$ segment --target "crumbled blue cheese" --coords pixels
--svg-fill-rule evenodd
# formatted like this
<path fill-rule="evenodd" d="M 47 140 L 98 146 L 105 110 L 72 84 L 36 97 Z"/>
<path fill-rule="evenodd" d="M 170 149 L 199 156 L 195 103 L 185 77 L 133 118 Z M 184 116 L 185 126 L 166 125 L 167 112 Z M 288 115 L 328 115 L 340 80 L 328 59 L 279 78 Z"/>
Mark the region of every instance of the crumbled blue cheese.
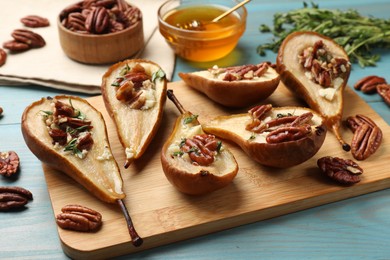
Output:
<path fill-rule="evenodd" d="M 133 148 L 129 147 L 128 146 L 125 150 L 126 159 L 130 159 L 134 158 L 135 154 L 135 152 Z"/>
<path fill-rule="evenodd" d="M 108 146 L 105 146 L 102 154 L 98 156 L 97 157 L 96 159 L 100 161 L 109 160 L 112 158 L 112 155 Z"/>

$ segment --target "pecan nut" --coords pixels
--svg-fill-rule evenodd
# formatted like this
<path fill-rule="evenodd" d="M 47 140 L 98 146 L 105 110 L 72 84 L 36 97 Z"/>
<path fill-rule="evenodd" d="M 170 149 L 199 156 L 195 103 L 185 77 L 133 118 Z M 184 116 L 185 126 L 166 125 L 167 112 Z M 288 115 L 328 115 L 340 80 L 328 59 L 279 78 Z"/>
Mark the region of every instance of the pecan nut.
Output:
<path fill-rule="evenodd" d="M 15 186 L 1 186 L 0 189 L 0 211 L 6 211 L 22 207 L 28 203 L 28 201 L 33 199 L 33 196 L 31 192 L 21 187 Z"/>
<path fill-rule="evenodd" d="M 42 36 L 36 33 L 29 30 L 21 29 L 16 29 L 18 30 L 14 30 L 11 35 L 15 40 L 16 41 L 27 44 L 28 45 L 32 48 L 39 48 L 45 46 L 46 43 Z"/>
<path fill-rule="evenodd" d="M 10 177 L 18 172 L 20 161 L 18 156 L 16 152 L 12 151 L 8 151 L 10 152 L 0 152 L 0 175 L 7 176 L 5 177 Z"/>
<path fill-rule="evenodd" d="M 349 185 L 357 183 L 361 180 L 360 176 L 363 172 L 363 170 L 358 164 L 351 160 L 334 157 L 327 156 L 321 158 L 317 160 L 317 164 L 320 169 L 324 173 L 329 177 L 334 180 L 340 183 Z"/>
<path fill-rule="evenodd" d="M 181 146 L 181 150 L 183 153 L 187 153 L 195 165 L 200 165 L 205 166 L 209 165 L 214 162 L 214 155 L 217 153 L 219 145 L 214 135 L 206 134 L 199 134 L 201 135 L 196 135 L 191 138 L 186 138 L 183 145 Z"/>
<path fill-rule="evenodd" d="M 37 15 L 30 15 L 23 17 L 20 21 L 27 27 L 35 28 L 42 27 L 46 27 L 50 25 L 50 23 L 48 19 Z"/>
<path fill-rule="evenodd" d="M 386 84 L 386 80 L 382 77 L 381 77 L 374 75 L 369 75 L 371 76 L 367 76 L 359 80 L 355 83 L 354 87 L 356 90 L 360 90 L 364 93 L 367 94 L 374 93 L 378 90 L 376 90 L 376 86 L 380 84 Z"/>
<path fill-rule="evenodd" d="M 379 147 L 381 143 L 383 135 L 381 129 L 377 126 L 373 120 L 366 116 L 358 114 L 359 115 L 348 117 L 346 121 L 347 125 L 352 131 L 354 134 L 351 143 L 351 152 L 355 159 L 360 160 L 364 160 L 374 154 Z"/>
<path fill-rule="evenodd" d="M 13 52 L 20 52 L 25 51 L 30 49 L 30 46 L 28 44 L 21 42 L 19 42 L 15 40 L 11 40 L 3 43 L 3 48 L 7 49 Z"/>
<path fill-rule="evenodd" d="M 280 127 L 270 132 L 266 137 L 267 144 L 268 143 L 279 143 L 299 140 L 305 137 L 311 133 L 311 126 L 309 125 L 303 125 L 301 126 L 290 126 Z"/>
<path fill-rule="evenodd" d="M 56 218 L 57 225 L 62 228 L 77 231 L 88 232 L 97 230 L 102 224 L 102 217 L 100 213 L 92 209 L 79 205 L 68 205 L 61 208 L 62 213 L 58 214 Z"/>
<path fill-rule="evenodd" d="M 388 84 L 380 84 L 378 85 L 377 86 L 377 91 L 378 93 L 382 98 L 387 105 L 390 106 L 390 85 Z"/>
<path fill-rule="evenodd" d="M 109 20 L 110 18 L 106 8 L 102 7 L 98 6 L 100 7 L 93 8 L 86 18 L 85 23 L 85 27 L 88 32 L 96 34 L 102 34 L 106 32 L 108 28 L 109 24 Z"/>
<path fill-rule="evenodd" d="M 0 48 L 0 67 L 4 65 L 6 63 L 7 55 L 7 54 L 4 49 Z"/>

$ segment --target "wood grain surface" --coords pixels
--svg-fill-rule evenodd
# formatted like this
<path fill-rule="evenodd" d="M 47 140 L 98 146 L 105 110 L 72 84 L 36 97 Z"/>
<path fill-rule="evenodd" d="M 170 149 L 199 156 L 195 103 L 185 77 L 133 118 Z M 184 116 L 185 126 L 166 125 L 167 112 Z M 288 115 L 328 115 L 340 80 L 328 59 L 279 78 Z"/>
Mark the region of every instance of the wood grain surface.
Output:
<path fill-rule="evenodd" d="M 344 117 L 359 113 L 371 117 L 383 131 L 383 142 L 379 150 L 368 159 L 358 163 L 364 170 L 361 183 L 351 186 L 340 186 L 321 174 L 316 165 L 317 158 L 330 155 L 353 159 L 351 154 L 343 151 L 332 133 L 328 132 L 324 145 L 315 156 L 303 164 L 287 169 L 276 169 L 261 166 L 252 160 L 233 143 L 225 142 L 234 154 L 240 167 L 239 173 L 231 185 L 214 193 L 199 197 L 187 196 L 177 191 L 166 179 L 160 164 L 160 153 L 163 144 L 172 130 L 173 124 L 179 113 L 173 104 L 168 100 L 165 107 L 163 121 L 158 133 L 142 158 L 134 163 L 127 169 L 122 168 L 122 175 L 127 196 L 125 202 L 129 210 L 138 233 L 144 238 L 144 243 L 139 249 L 132 246 L 125 221 L 118 207 L 98 200 L 67 176 L 46 166 L 43 166 L 54 214 L 58 214 L 64 205 L 77 203 L 90 207 L 103 213 L 103 226 L 97 233 L 82 233 L 58 229 L 64 252 L 74 259 L 106 258 L 135 252 L 257 221 L 274 217 L 390 187 L 390 173 L 387 168 L 389 158 L 390 146 L 389 136 L 390 128 L 373 110 L 350 89 L 346 87 L 345 98 Z M 245 112 L 246 109 L 229 110 L 209 101 L 204 95 L 189 88 L 180 81 L 168 84 L 186 109 L 198 115 L 201 123 L 219 115 Z M 105 118 L 114 155 L 120 166 L 125 162 L 124 151 L 118 140 L 114 125 L 106 112 L 101 96 L 96 96 L 87 100 L 101 112 Z M 275 106 L 294 105 L 303 105 L 281 84 L 273 95 L 265 101 Z M 348 129 L 342 128 L 342 134 L 347 141 L 351 141 L 352 135 Z"/>

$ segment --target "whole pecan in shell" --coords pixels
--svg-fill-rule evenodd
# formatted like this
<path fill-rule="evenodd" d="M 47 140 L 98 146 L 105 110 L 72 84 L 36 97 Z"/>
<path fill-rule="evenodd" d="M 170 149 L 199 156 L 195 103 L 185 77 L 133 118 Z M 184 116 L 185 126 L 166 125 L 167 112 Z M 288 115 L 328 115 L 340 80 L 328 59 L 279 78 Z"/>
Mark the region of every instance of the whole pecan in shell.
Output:
<path fill-rule="evenodd" d="M 348 184 L 348 185 L 357 183 L 361 180 L 359 175 L 363 173 L 363 169 L 356 163 L 352 160 L 335 157 L 326 156 L 321 158 L 317 160 L 317 164 L 320 169 L 324 173 L 329 177 L 334 180 L 342 184 Z"/>
<path fill-rule="evenodd" d="M 45 46 L 45 41 L 42 37 L 42 36 L 36 33 L 29 30 L 21 29 L 16 29 L 18 30 L 14 30 L 11 35 L 15 40 L 16 41 L 27 44 L 28 45 L 32 48 L 39 48 Z"/>
<path fill-rule="evenodd" d="M 15 186 L 1 186 L 0 189 L 0 211 L 6 211 L 22 207 L 28 203 L 28 201 L 33 199 L 33 196 L 31 192 L 21 187 Z"/>
<path fill-rule="evenodd" d="M 35 28 L 40 27 L 46 27 L 50 25 L 50 23 L 48 19 L 37 15 L 30 15 L 23 17 L 20 21 L 27 27 Z"/>
<path fill-rule="evenodd" d="M 7 55 L 7 54 L 4 49 L 0 48 L 0 67 L 4 65 L 6 63 Z"/>
<path fill-rule="evenodd" d="M 12 176 L 13 175 L 18 172 L 20 162 L 19 158 L 16 152 L 12 151 L 8 151 L 10 152 L 0 152 L 0 175 L 2 175 L 8 177 Z"/>
<path fill-rule="evenodd" d="M 62 213 L 58 214 L 56 217 L 56 222 L 61 228 L 66 229 L 77 231 L 88 232 L 97 230 L 102 224 L 102 217 L 100 213 L 92 209 L 79 205 L 67 205 L 61 209 Z"/>

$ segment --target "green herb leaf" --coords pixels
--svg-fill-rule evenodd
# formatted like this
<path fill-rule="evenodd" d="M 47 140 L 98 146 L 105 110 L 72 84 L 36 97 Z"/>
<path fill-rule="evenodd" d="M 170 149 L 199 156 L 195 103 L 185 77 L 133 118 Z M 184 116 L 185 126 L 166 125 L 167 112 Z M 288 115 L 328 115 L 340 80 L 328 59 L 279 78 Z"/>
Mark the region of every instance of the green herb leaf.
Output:
<path fill-rule="evenodd" d="M 191 123 L 198 118 L 198 115 L 192 115 L 184 119 L 184 124 L 188 124 Z"/>
<path fill-rule="evenodd" d="M 303 8 L 290 11 L 286 13 L 278 13 L 274 14 L 273 27 L 270 31 L 275 36 L 271 43 L 260 44 L 257 48 L 258 55 L 266 56 L 266 50 L 270 50 L 274 52 L 278 52 L 280 46 L 285 38 L 291 33 L 297 31 L 314 31 L 333 39 L 344 48 L 352 63 L 358 63 L 361 67 L 370 66 L 375 66 L 380 57 L 378 54 L 371 53 L 373 48 L 379 48 L 390 49 L 390 19 L 383 19 L 372 17 L 363 16 L 355 10 L 349 10 L 345 11 L 330 9 L 320 9 L 318 4 L 311 2 L 311 7 L 304 1 Z M 260 32 L 266 32 L 268 25 L 260 25 Z"/>
<path fill-rule="evenodd" d="M 160 79 L 161 77 L 161 79 L 165 78 L 165 72 L 161 69 L 158 70 L 158 71 L 152 74 L 152 79 L 151 77 L 152 82 L 155 82 L 156 79 Z"/>
<path fill-rule="evenodd" d="M 217 151 L 218 154 L 220 152 L 222 145 L 222 141 L 218 141 L 216 152 Z"/>

